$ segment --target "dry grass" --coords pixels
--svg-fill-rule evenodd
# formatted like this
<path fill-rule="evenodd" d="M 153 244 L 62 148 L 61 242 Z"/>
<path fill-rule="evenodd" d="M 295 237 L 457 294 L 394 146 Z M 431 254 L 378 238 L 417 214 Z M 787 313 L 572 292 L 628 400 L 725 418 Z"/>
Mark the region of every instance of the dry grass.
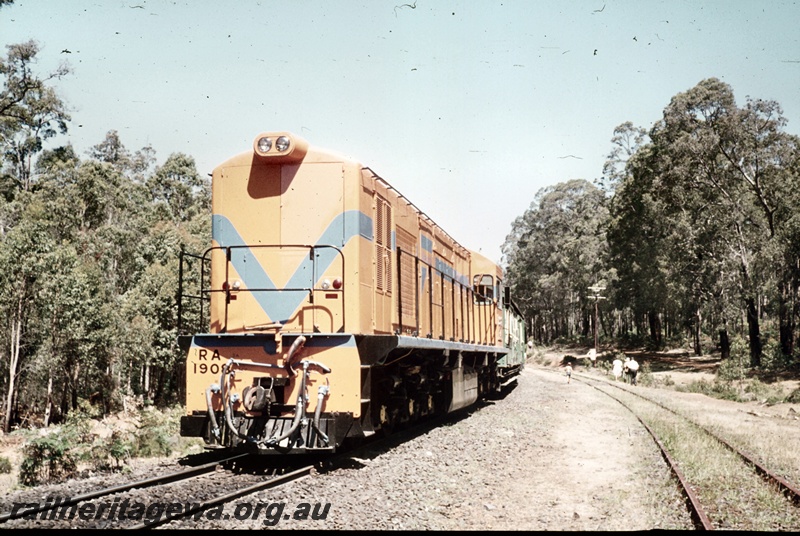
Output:
<path fill-rule="evenodd" d="M 614 390 L 614 394 L 652 428 L 677 462 L 684 475 L 693 485 L 712 522 L 720 529 L 769 531 L 784 530 L 800 530 L 800 510 L 781 494 L 765 484 L 762 478 L 733 453 L 692 422 L 699 424 L 731 443 L 756 456 L 761 463 L 795 483 L 800 482 L 800 454 L 785 446 L 800 444 L 800 428 L 793 412 L 779 406 L 759 407 L 756 402 L 740 403 L 717 399 L 695 393 L 683 393 L 656 387 L 645 388 L 624 386 L 626 390 L 655 400 L 672 411 L 652 404 L 635 395 Z"/>

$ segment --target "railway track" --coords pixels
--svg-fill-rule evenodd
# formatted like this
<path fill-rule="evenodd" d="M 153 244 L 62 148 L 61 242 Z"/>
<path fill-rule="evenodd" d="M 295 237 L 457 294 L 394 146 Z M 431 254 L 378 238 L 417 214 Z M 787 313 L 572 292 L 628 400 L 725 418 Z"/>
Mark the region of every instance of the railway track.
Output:
<path fill-rule="evenodd" d="M 245 457 L 246 455 L 241 454 L 187 469 L 163 474 L 124 484 L 101 489 L 67 498 L 61 498 L 57 501 L 46 501 L 41 504 L 31 504 L 26 507 L 13 510 L 9 512 L 0 513 L 0 524 L 11 520 L 34 516 L 41 517 L 42 514 L 64 507 L 68 507 L 85 502 L 110 496 L 133 489 L 143 489 L 189 479 L 213 471 L 218 467 Z"/>
<path fill-rule="evenodd" d="M 289 463 L 283 458 L 239 454 L 193 467 L 123 484 L 95 490 L 70 497 L 50 497 L 39 503 L 15 504 L 11 511 L 0 513 L 0 528 L 28 527 L 32 522 L 37 528 L 93 528 L 136 529 L 153 528 L 181 520 L 190 524 L 204 516 L 206 512 L 215 511 L 222 515 L 221 507 L 236 500 L 266 489 L 276 488 L 316 472 L 333 471 L 373 452 L 385 452 L 414 436 L 441 425 L 441 418 L 406 429 L 400 430 L 390 436 L 377 438 L 357 447 L 320 459 Z M 150 508 L 157 503 L 166 506 L 155 511 L 132 508 L 137 504 Z M 249 511 L 248 516 L 256 516 L 260 513 Z"/>
<path fill-rule="evenodd" d="M 800 524 L 800 489 L 758 460 L 756 456 L 736 446 L 732 442 L 667 405 L 641 393 L 641 389 L 583 374 L 573 374 L 573 379 L 590 386 L 615 400 L 634 414 L 652 437 L 679 484 L 695 527 L 700 530 L 732 529 L 773 530 L 796 529 Z M 733 471 L 714 477 L 712 468 L 703 476 L 701 456 L 695 458 L 689 454 L 691 450 L 677 444 L 676 438 L 692 437 L 685 429 L 692 429 L 706 438 L 711 443 L 703 443 L 700 450 L 710 452 L 717 444 L 740 463 L 734 467 L 722 461 L 718 464 L 723 471 Z M 682 468 L 690 468 L 692 475 L 686 476 L 689 471 Z M 720 488 L 713 490 L 715 482 Z M 756 511 L 758 515 L 747 515 Z"/>
<path fill-rule="evenodd" d="M 238 454 L 191 468 L 167 473 L 70 497 L 49 497 L 38 503 L 15 503 L 11 511 L 0 514 L 0 528 L 15 528 L 33 523 L 37 528 L 109 528 L 136 529 L 157 527 L 188 516 L 198 516 L 210 509 L 264 489 L 274 488 L 310 474 L 315 464 L 305 464 L 293 467 L 265 467 L 253 472 L 252 455 Z"/>
<path fill-rule="evenodd" d="M 167 524 L 175 520 L 199 515 L 213 508 L 222 506 L 235 500 L 265 489 L 275 488 L 311 474 L 315 466 L 311 464 L 299 467 L 282 474 L 274 475 L 262 481 L 227 492 L 218 494 L 200 503 L 195 503 L 173 515 L 164 515 L 154 520 L 148 520 L 126 528 L 135 530 L 155 527 Z M 248 517 L 255 514 L 247 512 Z"/>

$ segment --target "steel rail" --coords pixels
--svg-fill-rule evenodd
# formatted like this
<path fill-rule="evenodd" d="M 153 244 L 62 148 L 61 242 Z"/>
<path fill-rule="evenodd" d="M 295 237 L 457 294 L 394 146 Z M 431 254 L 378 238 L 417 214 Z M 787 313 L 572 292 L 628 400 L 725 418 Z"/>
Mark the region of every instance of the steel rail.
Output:
<path fill-rule="evenodd" d="M 714 530 L 713 524 L 704 509 L 697 496 L 679 468 L 677 462 L 672 458 L 656 433 L 646 422 L 639 417 L 633 409 L 620 399 L 590 383 L 577 378 L 573 374 L 573 378 L 585 384 L 608 396 L 616 401 L 631 412 L 644 427 L 648 432 L 658 447 L 662 456 L 680 485 L 680 489 L 684 497 L 688 511 L 696 528 L 703 530 Z"/>
<path fill-rule="evenodd" d="M 180 471 L 152 477 L 142 480 L 102 489 L 65 499 L 51 504 L 47 503 L 25 508 L 20 511 L 0 513 L 0 523 L 10 520 L 25 517 L 54 509 L 72 505 L 101 497 L 111 495 L 136 488 L 143 488 L 189 479 L 212 471 L 218 466 L 231 461 L 245 457 L 250 455 L 245 453 Z"/>
<path fill-rule="evenodd" d="M 266 481 L 257 483 L 214 498 L 187 509 L 178 514 L 150 521 L 146 521 L 140 524 L 126 528 L 136 530 L 156 527 L 178 519 L 190 516 L 208 509 L 212 507 L 224 504 L 236 499 L 264 489 L 274 488 L 299 479 L 308 475 L 316 467 L 313 465 L 309 465 L 270 479 Z"/>
<path fill-rule="evenodd" d="M 604 380 L 593 378 L 592 379 L 616 388 L 654 404 L 674 414 L 692 424 L 722 444 L 732 452 L 739 456 L 743 460 L 754 468 L 767 482 L 776 484 L 786 497 L 797 505 L 800 505 L 800 490 L 798 487 L 782 477 L 774 473 L 762 464 L 756 460 L 752 454 L 737 447 L 704 426 L 696 422 L 675 410 L 657 401 L 646 397 L 634 391 Z"/>

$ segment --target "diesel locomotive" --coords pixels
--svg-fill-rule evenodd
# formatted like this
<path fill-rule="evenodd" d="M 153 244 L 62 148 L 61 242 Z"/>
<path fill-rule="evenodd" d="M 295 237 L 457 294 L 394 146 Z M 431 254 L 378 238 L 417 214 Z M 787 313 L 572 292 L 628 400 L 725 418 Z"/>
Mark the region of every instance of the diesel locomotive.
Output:
<path fill-rule="evenodd" d="M 431 416 L 457 411 L 498 393 L 522 371 L 525 361 L 525 322 L 504 284 L 502 268 L 484 256 L 461 245 L 378 174 L 357 161 L 313 146 L 290 132 L 265 132 L 256 136 L 252 147 L 217 166 L 212 173 L 212 244 L 203 254 L 182 254 L 179 299 L 179 344 L 186 354 L 186 414 L 181 418 L 180 435 L 203 438 L 208 447 L 267 454 L 331 453 L 350 440 L 356 441 Z"/>

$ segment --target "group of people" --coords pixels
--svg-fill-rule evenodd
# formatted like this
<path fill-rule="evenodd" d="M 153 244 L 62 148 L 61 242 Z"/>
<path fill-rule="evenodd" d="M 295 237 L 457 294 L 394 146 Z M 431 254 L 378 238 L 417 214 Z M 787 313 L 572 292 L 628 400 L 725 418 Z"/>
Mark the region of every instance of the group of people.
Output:
<path fill-rule="evenodd" d="M 615 379 L 618 380 L 622 377 L 624 381 L 632 385 L 636 385 L 637 377 L 639 368 L 639 364 L 634 358 L 626 357 L 624 362 L 619 358 L 614 359 L 612 366 L 612 373 Z M 567 361 L 565 368 L 565 372 L 567 379 L 567 383 L 570 383 L 573 370 L 572 364 Z M 590 357 L 593 353 L 596 360 L 596 353 L 590 350 Z M 594 359 L 592 361 L 594 364 Z"/>
<path fill-rule="evenodd" d="M 612 368 L 612 373 L 617 381 L 622 376 L 624 380 L 632 385 L 636 385 L 636 381 L 639 369 L 639 365 L 637 361 L 630 357 L 626 357 L 624 362 L 618 358 L 613 361 Z"/>

